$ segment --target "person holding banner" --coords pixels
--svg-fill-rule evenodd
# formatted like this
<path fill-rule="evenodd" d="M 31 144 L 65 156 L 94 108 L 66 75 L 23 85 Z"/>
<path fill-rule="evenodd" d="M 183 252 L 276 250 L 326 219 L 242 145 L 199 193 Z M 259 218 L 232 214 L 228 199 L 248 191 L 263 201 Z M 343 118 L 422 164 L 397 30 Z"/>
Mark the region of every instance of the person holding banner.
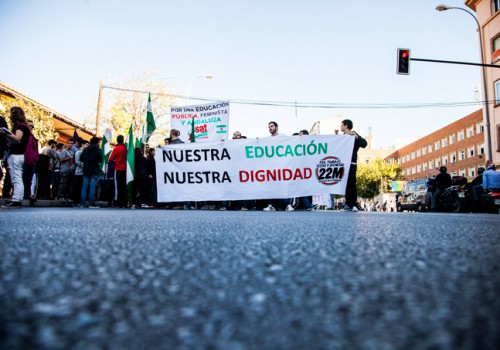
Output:
<path fill-rule="evenodd" d="M 268 201 L 271 203 L 267 204 L 269 205 L 262 210 L 266 211 L 270 211 L 283 210 L 284 206 L 286 211 L 294 211 L 294 210 L 293 206 L 289 203 L 291 203 L 291 199 L 272 199 Z M 268 129 L 271 137 L 282 136 L 286 136 L 281 134 L 278 131 L 279 127 L 277 123 L 274 121 L 272 121 L 268 123 Z"/>
<path fill-rule="evenodd" d="M 347 183 L 345 196 L 346 204 L 343 209 L 343 211 L 350 211 L 357 212 L 358 210 L 357 205 L 356 207 L 357 197 L 356 172 L 357 170 L 357 155 L 359 148 L 365 148 L 367 145 L 367 141 L 359 135 L 353 130 L 353 123 L 350 119 L 346 119 L 341 122 L 340 130 L 345 134 L 353 135 L 355 138 L 354 146 L 351 160 L 351 164 L 349 168 L 349 173 Z"/>

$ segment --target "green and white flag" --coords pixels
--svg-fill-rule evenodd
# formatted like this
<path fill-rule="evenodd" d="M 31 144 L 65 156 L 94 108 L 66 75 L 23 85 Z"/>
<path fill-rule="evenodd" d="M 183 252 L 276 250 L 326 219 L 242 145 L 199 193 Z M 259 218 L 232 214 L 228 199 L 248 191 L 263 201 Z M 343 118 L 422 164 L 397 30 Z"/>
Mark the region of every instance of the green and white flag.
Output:
<path fill-rule="evenodd" d="M 127 140 L 127 163 L 126 176 L 127 190 L 130 204 L 132 205 L 132 188 L 134 177 L 135 162 L 134 157 L 135 140 L 133 134 L 132 123 L 129 129 Z"/>
<path fill-rule="evenodd" d="M 107 167 L 109 157 L 111 153 L 111 148 L 109 142 L 111 138 L 111 129 L 107 128 L 102 138 L 101 142 L 101 146 L 102 160 L 103 158 L 101 169 L 103 174 L 106 174 L 106 165 Z"/>
<path fill-rule="evenodd" d="M 145 145 L 148 141 L 151 135 L 152 135 L 156 128 L 155 120 L 153 114 L 152 109 L 151 96 L 149 92 L 148 100 L 146 121 L 144 125 L 143 124 L 141 139 L 143 144 Z"/>

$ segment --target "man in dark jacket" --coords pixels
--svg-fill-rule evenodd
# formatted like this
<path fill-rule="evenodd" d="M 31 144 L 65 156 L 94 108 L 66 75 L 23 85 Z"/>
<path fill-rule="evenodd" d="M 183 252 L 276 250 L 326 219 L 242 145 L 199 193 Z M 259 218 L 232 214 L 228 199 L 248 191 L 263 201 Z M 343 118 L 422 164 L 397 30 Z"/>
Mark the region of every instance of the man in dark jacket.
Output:
<path fill-rule="evenodd" d="M 87 191 L 89 191 L 89 208 L 97 208 L 95 201 L 95 192 L 98 179 L 100 172 L 100 164 L 102 161 L 102 154 L 99 145 L 101 139 L 98 137 L 92 137 L 89 146 L 84 149 L 79 160 L 83 163 L 83 181 L 81 194 L 80 207 L 84 207 L 87 197 Z"/>
<path fill-rule="evenodd" d="M 346 119 L 341 122 L 341 126 L 340 128 L 343 133 L 351 135 L 355 138 L 354 145 L 347 183 L 345 197 L 346 201 L 346 205 L 344 207 L 343 211 L 353 211 L 357 213 L 358 209 L 356 205 L 357 201 L 357 186 L 356 182 L 357 160 L 357 155 L 359 148 L 365 148 L 367 145 L 367 141 L 353 130 L 353 121 Z"/>
<path fill-rule="evenodd" d="M 436 176 L 435 181 L 435 189 L 432 198 L 431 207 L 431 211 L 436 212 L 438 208 L 438 205 L 441 194 L 449 187 L 451 186 L 452 182 L 451 176 L 447 173 L 447 169 L 444 165 L 439 168 L 440 173 Z"/>

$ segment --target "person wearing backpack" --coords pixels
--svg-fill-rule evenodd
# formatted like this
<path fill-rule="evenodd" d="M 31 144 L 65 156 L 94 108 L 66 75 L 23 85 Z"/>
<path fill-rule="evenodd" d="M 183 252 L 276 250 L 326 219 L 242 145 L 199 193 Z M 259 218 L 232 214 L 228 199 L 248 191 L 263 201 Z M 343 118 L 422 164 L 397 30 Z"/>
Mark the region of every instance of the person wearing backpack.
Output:
<path fill-rule="evenodd" d="M 12 201 L 3 208 L 9 208 L 16 209 L 22 207 L 22 201 L 24 193 L 23 175 L 24 161 L 24 154 L 28 144 L 28 140 L 31 133 L 26 123 L 25 111 L 19 107 L 15 106 L 10 109 L 10 119 L 12 127 L 12 133 L 9 133 L 3 130 L 1 132 L 9 139 L 14 142 L 9 145 L 10 151 L 10 155 L 8 161 L 8 166 L 13 187 Z"/>

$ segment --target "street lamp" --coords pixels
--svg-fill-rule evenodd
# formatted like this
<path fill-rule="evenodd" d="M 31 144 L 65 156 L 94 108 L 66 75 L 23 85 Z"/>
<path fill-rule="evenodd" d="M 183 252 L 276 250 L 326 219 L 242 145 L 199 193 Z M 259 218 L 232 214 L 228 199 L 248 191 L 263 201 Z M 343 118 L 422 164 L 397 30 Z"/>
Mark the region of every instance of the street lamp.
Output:
<path fill-rule="evenodd" d="M 212 74 L 206 74 L 208 75 L 199 76 L 194 78 L 189 82 L 187 90 L 186 99 L 186 105 L 189 105 L 189 101 L 191 89 L 192 84 L 197 80 L 200 79 L 213 79 L 214 75 Z"/>
<path fill-rule="evenodd" d="M 457 10 L 461 10 L 468 13 L 475 21 L 477 25 L 479 36 L 479 41 L 481 52 L 481 62 L 483 65 L 481 68 L 482 72 L 484 96 L 484 105 L 486 120 L 487 144 L 488 160 L 492 161 L 491 135 L 490 132 L 490 124 L 489 105 L 488 94 L 486 78 L 486 71 L 484 65 L 485 64 L 482 34 L 481 27 L 476 17 L 473 13 L 468 10 L 463 8 L 444 5 L 438 5 L 436 8 L 437 11 L 443 11 L 456 9 Z"/>

